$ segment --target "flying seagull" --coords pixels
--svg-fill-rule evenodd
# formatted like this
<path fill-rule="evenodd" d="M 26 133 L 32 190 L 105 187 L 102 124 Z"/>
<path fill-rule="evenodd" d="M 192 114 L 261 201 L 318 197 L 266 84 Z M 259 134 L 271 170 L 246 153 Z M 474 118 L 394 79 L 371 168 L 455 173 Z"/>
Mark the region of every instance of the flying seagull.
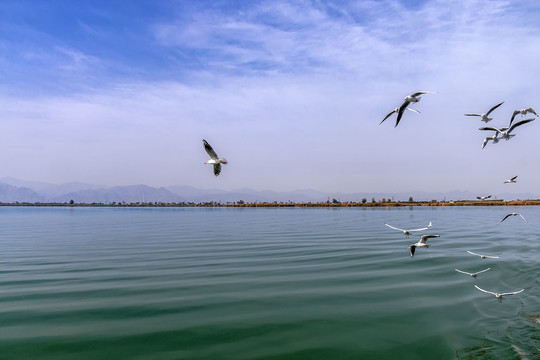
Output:
<path fill-rule="evenodd" d="M 479 254 L 472 252 L 467 250 L 467 253 L 481 257 L 482 259 L 489 258 L 497 259 L 500 257 L 498 256 L 491 256 Z"/>
<path fill-rule="evenodd" d="M 524 289 L 522 289 L 518 291 L 506 293 L 496 293 L 485 290 L 479 287 L 475 284 L 474 286 L 479 290 L 485 293 L 491 294 L 495 296 L 499 301 L 502 301 L 503 296 L 514 295 L 520 293 L 524 291 Z"/>
<path fill-rule="evenodd" d="M 514 134 L 510 134 L 515 128 L 522 125 L 532 121 L 535 119 L 533 118 L 529 119 L 528 119 L 520 121 L 512 125 L 508 128 L 500 128 L 500 129 L 493 127 L 483 127 L 478 129 L 481 130 L 490 130 L 495 131 L 500 134 L 502 138 L 508 140 L 512 137 L 516 135 Z"/>
<path fill-rule="evenodd" d="M 483 201 L 487 199 L 491 198 L 492 195 L 488 195 L 490 196 L 486 196 L 478 197 L 477 195 L 477 199 Z"/>
<path fill-rule="evenodd" d="M 428 248 L 430 246 L 426 243 L 428 239 L 436 237 L 440 237 L 440 235 L 422 235 L 420 240 L 416 243 L 409 246 L 409 249 L 411 257 L 413 257 L 415 252 L 416 247 L 424 247 Z"/>
<path fill-rule="evenodd" d="M 213 149 L 207 141 L 203 139 L 202 142 L 203 140 L 204 147 L 211 159 L 204 163 L 207 164 L 213 164 L 213 169 L 215 177 L 216 176 L 220 175 L 221 169 L 221 164 L 228 164 L 227 160 L 224 158 L 219 158 L 215 151 Z"/>
<path fill-rule="evenodd" d="M 516 115 L 520 114 L 523 116 L 527 114 L 527 113 L 531 113 L 538 117 L 538 115 L 532 107 L 526 108 L 528 109 L 515 110 L 512 116 L 510 121 L 510 125 L 511 125 Z"/>
<path fill-rule="evenodd" d="M 488 122 L 492 120 L 493 119 L 488 117 L 490 113 L 503 104 L 505 102 L 502 102 L 492 107 L 487 113 L 479 114 L 465 114 L 465 116 L 479 116 L 481 117 L 481 121 Z"/>
<path fill-rule="evenodd" d="M 508 217 L 513 216 L 520 216 L 526 223 L 527 221 L 521 214 L 517 213 L 510 213 L 506 215 L 500 222 L 502 222 L 508 218 Z"/>
<path fill-rule="evenodd" d="M 455 271 L 465 274 L 466 274 L 474 278 L 476 278 L 478 274 L 487 271 L 491 269 L 489 268 L 473 273 L 466 272 L 458 269 L 455 269 Z"/>
<path fill-rule="evenodd" d="M 421 231 L 429 229 L 432 225 L 431 220 L 427 227 L 423 228 L 415 229 L 410 229 L 408 230 L 397 228 L 385 223 L 385 225 L 389 227 L 390 228 L 403 232 L 403 233 L 408 239 L 411 234 L 411 232 Z"/>
<path fill-rule="evenodd" d="M 490 141 L 490 139 L 493 143 L 494 144 L 499 142 L 498 134 L 500 133 L 496 132 L 495 133 L 493 136 L 487 137 L 483 140 L 482 149 L 487 145 L 488 141 Z M 500 130 L 504 131 L 505 128 L 501 128 Z"/>
<path fill-rule="evenodd" d="M 396 108 L 387 115 L 385 117 L 380 123 L 379 125 L 381 124 L 389 117 L 394 113 L 398 113 L 399 112 L 399 108 Z M 412 112 L 420 113 L 420 111 L 410 108 L 407 107 L 407 110 L 414 111 Z"/>
<path fill-rule="evenodd" d="M 419 91 L 407 96 L 404 98 L 404 102 L 402 104 L 399 108 L 396 122 L 395 127 L 398 125 L 403 115 L 404 111 L 412 101 L 415 103 L 421 100 L 420 96 L 424 94 L 431 94 L 436 92 L 423 91 Z"/>
<path fill-rule="evenodd" d="M 515 183 L 518 181 L 516 180 L 518 176 L 517 175 L 515 176 L 510 179 L 504 181 L 504 183 Z"/>

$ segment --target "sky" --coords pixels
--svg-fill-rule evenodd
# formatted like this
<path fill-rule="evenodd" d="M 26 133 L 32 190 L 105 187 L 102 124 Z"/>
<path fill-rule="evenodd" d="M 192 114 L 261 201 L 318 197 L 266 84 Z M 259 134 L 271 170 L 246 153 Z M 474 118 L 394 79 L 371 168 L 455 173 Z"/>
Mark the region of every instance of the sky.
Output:
<path fill-rule="evenodd" d="M 228 190 L 246 188 L 281 191 L 308 189 L 332 192 L 386 192 L 466 190 L 487 193 L 508 191 L 540 193 L 539 143 L 540 119 L 518 128 L 513 139 L 481 147 L 483 139 L 493 133 L 477 130 L 485 123 L 464 113 L 482 113 L 501 101 L 505 103 L 492 113 L 492 127 L 506 127 L 514 110 L 531 107 L 540 109 L 540 22 L 540 5 L 535 1 L 396 1 L 328 1 L 234 0 L 134 1 L 2 0 L 0 10 L 0 176 L 60 184 L 73 181 L 111 186 L 144 184 L 157 187 L 179 185 Z M 417 91 L 435 91 L 411 106 L 421 113 L 406 112 L 397 128 L 393 117 L 378 125 L 385 115 L 403 102 L 403 97 Z M 201 141 L 205 138 L 219 155 L 228 159 L 219 177 L 214 177 Z M 518 184 L 504 185 L 502 181 L 519 174 Z"/>

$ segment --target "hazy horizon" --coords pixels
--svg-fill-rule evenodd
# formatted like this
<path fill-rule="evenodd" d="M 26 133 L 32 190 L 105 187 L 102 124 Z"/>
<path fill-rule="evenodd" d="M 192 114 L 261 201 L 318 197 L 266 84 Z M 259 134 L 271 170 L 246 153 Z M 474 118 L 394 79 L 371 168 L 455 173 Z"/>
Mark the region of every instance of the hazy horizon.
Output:
<path fill-rule="evenodd" d="M 141 0 L 128 3 L 7 0 L 0 4 L 0 17 L 4 30 L 0 38 L 0 108 L 3 158 L 0 176 L 59 184 L 71 181 L 109 186 L 141 184 L 156 187 L 179 185 L 226 190 L 246 188 L 279 191 L 310 189 L 326 192 L 444 192 L 462 189 L 480 194 L 506 192 L 537 193 L 540 171 L 536 164 L 540 150 L 535 144 L 540 119 L 515 130 L 516 138 L 481 148 L 482 140 L 492 133 L 477 131 L 485 123 L 464 113 L 482 113 L 503 100 L 504 104 L 492 113 L 490 126 L 505 127 L 514 110 L 532 106 L 540 111 L 535 79 L 539 77 L 540 39 L 536 20 L 540 7 L 536 2 L 487 1 L 328 1 L 318 2 L 260 1 L 246 2 L 212 1 L 156 2 Z M 394 128 L 395 115 L 379 126 L 384 115 L 402 103 L 404 97 L 418 90 L 436 91 L 411 106 L 422 113 L 406 112 L 399 126 Z M 228 161 L 219 177 L 214 177 L 201 141 L 204 137 Z M 502 181 L 519 174 L 510 191 Z"/>

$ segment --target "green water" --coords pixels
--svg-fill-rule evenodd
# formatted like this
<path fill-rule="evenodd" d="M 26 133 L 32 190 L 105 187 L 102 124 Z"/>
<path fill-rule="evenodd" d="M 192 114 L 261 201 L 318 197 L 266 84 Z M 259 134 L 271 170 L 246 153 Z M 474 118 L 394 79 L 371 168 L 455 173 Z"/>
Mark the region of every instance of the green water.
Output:
<path fill-rule="evenodd" d="M 214 208 L 43 208 L 1 207 L 0 212 L 0 359 L 522 359 L 540 358 L 540 207 L 485 207 L 364 209 L 360 208 L 319 209 L 269 208 L 228 209 Z M 434 226 L 425 233 L 440 234 L 429 249 L 417 249 L 414 259 L 409 256 L 408 245 L 419 240 L 415 234 L 410 239 L 384 226 L 384 222 L 400 227 L 419 228 L 431 221 Z M 523 293 L 505 298 L 502 302 L 473 288 L 475 283 L 484 289 L 501 292 L 525 289 Z M 491 266 L 491 270 L 474 279 L 453 270 L 477 271 Z M 466 254 L 466 250 L 502 256 L 499 260 L 481 258 Z M 500 225 L 500 218 L 514 210 L 523 214 L 529 222 L 513 216 Z"/>

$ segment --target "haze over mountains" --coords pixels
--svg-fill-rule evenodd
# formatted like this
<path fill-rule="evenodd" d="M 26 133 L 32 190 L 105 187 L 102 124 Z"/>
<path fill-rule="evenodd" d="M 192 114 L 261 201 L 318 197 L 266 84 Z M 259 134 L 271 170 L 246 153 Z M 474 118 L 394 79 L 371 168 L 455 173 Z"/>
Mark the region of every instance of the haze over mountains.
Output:
<path fill-rule="evenodd" d="M 435 193 L 416 191 L 405 193 L 370 193 L 366 192 L 350 193 L 328 193 L 310 189 L 285 192 L 279 192 L 267 190 L 255 190 L 246 188 L 230 191 L 215 189 L 201 189 L 190 186 L 170 186 L 157 188 L 144 185 L 116 186 L 110 187 L 101 185 L 72 182 L 57 185 L 43 182 L 27 181 L 6 177 L 0 179 L 0 202 L 4 203 L 25 202 L 52 202 L 63 203 L 72 200 L 77 203 L 101 203 L 124 202 L 128 203 L 145 202 L 164 202 L 168 203 L 187 202 L 208 202 L 212 201 L 221 203 L 242 201 L 247 202 L 322 202 L 335 199 L 342 201 L 360 201 L 365 197 L 369 202 L 374 197 L 377 201 L 383 198 L 399 201 L 406 201 L 412 196 L 415 201 L 444 200 L 474 200 L 477 196 L 486 194 L 477 194 L 467 191 L 452 191 L 441 193 Z M 493 195 L 492 199 L 503 199 L 507 200 L 522 199 L 540 199 L 540 194 L 524 193 L 502 193 Z"/>

